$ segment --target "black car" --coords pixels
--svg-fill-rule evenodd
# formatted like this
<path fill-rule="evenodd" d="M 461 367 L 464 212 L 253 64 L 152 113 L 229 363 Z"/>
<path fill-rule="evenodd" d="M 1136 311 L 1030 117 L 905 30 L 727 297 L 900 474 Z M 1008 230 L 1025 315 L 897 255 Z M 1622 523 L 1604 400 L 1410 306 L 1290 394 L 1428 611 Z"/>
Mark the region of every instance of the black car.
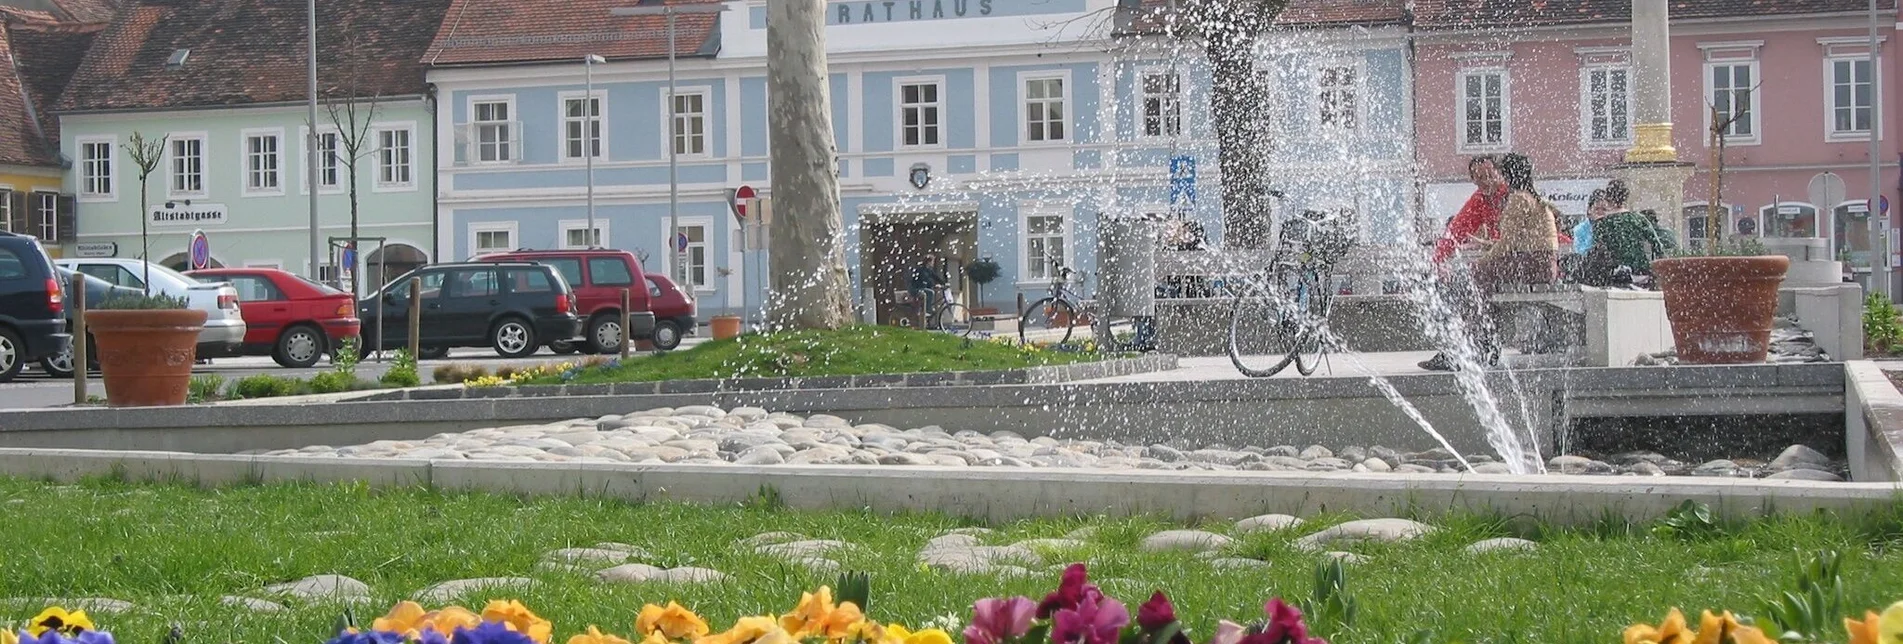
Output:
<path fill-rule="evenodd" d="M 417 269 L 389 283 L 375 295 L 359 302 L 359 317 L 363 323 L 362 335 L 366 347 L 378 344 L 385 349 L 406 347 L 410 307 L 409 285 L 413 277 L 420 280 L 420 358 L 441 358 L 453 347 L 491 347 L 502 357 L 517 358 L 532 355 L 538 348 L 554 342 L 575 340 L 582 332 L 573 291 L 555 268 L 535 263 L 470 262 L 433 265 Z"/>
<path fill-rule="evenodd" d="M 32 237 L 0 232 L 0 382 L 10 381 L 19 374 L 24 363 L 69 350 L 71 337 L 67 330 L 63 287 L 59 276 L 38 240 Z"/>

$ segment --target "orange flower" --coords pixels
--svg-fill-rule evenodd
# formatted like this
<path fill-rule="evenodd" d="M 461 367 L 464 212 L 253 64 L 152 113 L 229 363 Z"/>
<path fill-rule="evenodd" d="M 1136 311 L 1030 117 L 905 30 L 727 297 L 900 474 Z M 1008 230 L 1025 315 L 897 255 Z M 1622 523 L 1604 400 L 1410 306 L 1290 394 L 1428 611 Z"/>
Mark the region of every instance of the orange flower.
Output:
<path fill-rule="evenodd" d="M 695 640 L 695 644 L 748 644 L 756 641 L 773 632 L 784 632 L 772 616 L 751 616 L 741 618 L 727 631 L 702 637 Z M 667 644 L 663 637 L 656 643 L 657 636 L 650 634 L 642 644 Z"/>
<path fill-rule="evenodd" d="M 1875 611 L 1866 611 L 1865 619 L 1860 621 L 1847 617 L 1843 621 L 1849 636 L 1849 644 L 1876 644 L 1880 641 L 1879 616 Z"/>
<path fill-rule="evenodd" d="M 675 602 L 671 601 L 665 607 L 649 604 L 642 608 L 637 618 L 635 626 L 637 633 L 646 636 L 659 631 L 667 640 L 697 639 L 709 634 L 710 628 L 703 618 Z"/>
<path fill-rule="evenodd" d="M 1636 624 L 1627 628 L 1624 633 L 1624 644 L 1688 644 L 1695 635 L 1688 627 L 1685 618 L 1679 609 L 1673 608 L 1660 626 L 1656 628 L 1646 624 Z"/>
<path fill-rule="evenodd" d="M 373 622 L 372 630 L 391 632 L 402 634 L 407 638 L 414 638 L 413 634 L 420 630 L 426 612 L 419 603 L 406 600 L 398 602 L 385 616 L 376 618 Z"/>
<path fill-rule="evenodd" d="M 481 615 L 483 621 L 501 622 L 511 630 L 522 633 L 539 644 L 547 644 L 552 634 L 552 624 L 536 615 L 517 600 L 502 601 L 498 600 L 488 603 Z"/>
<path fill-rule="evenodd" d="M 577 634 L 568 639 L 568 644 L 632 644 L 627 640 L 611 634 L 604 634 L 594 625 L 590 625 L 585 634 Z"/>

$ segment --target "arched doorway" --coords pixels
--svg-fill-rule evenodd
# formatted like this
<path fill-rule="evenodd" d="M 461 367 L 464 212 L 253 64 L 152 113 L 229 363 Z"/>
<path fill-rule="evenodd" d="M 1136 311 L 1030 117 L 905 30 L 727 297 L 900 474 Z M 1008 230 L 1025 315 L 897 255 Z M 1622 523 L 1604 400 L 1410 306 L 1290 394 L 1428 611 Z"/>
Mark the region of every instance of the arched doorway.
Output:
<path fill-rule="evenodd" d="M 182 252 L 171 255 L 160 261 L 159 265 L 181 272 L 192 270 L 189 254 Z M 208 268 L 222 268 L 226 266 L 214 257 L 210 257 L 208 261 Z"/>
<path fill-rule="evenodd" d="M 428 256 L 417 247 L 402 243 L 391 243 L 379 247 L 364 257 L 366 275 L 369 279 L 365 283 L 372 289 L 380 288 L 388 282 L 428 263 Z"/>

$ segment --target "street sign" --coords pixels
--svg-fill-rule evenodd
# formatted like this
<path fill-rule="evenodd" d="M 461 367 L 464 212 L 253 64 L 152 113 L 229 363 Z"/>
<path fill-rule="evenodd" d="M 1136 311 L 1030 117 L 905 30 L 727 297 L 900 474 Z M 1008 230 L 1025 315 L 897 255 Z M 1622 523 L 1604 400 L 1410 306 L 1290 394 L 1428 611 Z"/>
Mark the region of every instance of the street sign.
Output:
<path fill-rule="evenodd" d="M 769 236 L 768 231 L 772 218 L 771 200 L 767 198 L 755 198 L 748 206 L 748 212 L 756 215 L 743 223 L 743 235 L 746 239 L 746 249 L 752 251 L 761 251 L 767 249 Z"/>
<path fill-rule="evenodd" d="M 1170 185 L 1170 204 L 1175 205 L 1180 203 L 1192 206 L 1196 200 L 1196 158 L 1186 155 L 1179 155 L 1171 158 L 1169 163 Z"/>
<path fill-rule="evenodd" d="M 743 185 L 730 192 L 730 202 L 737 220 L 744 222 L 748 215 L 748 202 L 756 198 L 756 191 L 750 186 Z"/>
<path fill-rule="evenodd" d="M 209 267 L 210 256 L 208 239 L 202 230 L 196 230 L 192 235 L 189 247 L 189 257 L 190 265 L 193 270 L 201 270 Z"/>
<path fill-rule="evenodd" d="M 688 236 L 684 232 L 680 232 L 675 235 L 674 242 L 675 250 L 678 252 L 683 252 L 687 250 L 689 242 Z"/>
<path fill-rule="evenodd" d="M 116 242 L 83 242 L 74 245 L 75 256 L 83 258 L 94 258 L 115 257 L 118 251 Z"/>
<path fill-rule="evenodd" d="M 1879 197 L 1879 204 L 1880 214 L 1887 215 L 1890 208 L 1890 203 L 1887 195 Z"/>
<path fill-rule="evenodd" d="M 1830 172 L 1822 172 L 1813 176 L 1808 185 L 1808 196 L 1812 204 L 1816 205 L 1820 208 L 1833 208 L 1846 199 L 1846 184 L 1840 176 Z"/>

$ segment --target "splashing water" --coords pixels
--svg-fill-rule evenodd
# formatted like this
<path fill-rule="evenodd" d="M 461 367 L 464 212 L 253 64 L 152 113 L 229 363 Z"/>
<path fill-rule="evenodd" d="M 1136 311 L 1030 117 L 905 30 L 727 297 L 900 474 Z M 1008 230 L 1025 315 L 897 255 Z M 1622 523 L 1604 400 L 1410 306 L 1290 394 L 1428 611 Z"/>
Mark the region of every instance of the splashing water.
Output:
<path fill-rule="evenodd" d="M 1383 395 L 1459 461 L 1465 471 L 1472 471 L 1473 467 L 1463 455 L 1439 432 L 1434 428 L 1429 420 L 1410 402 L 1399 392 L 1387 378 L 1377 373 L 1365 364 L 1356 353 L 1344 350 L 1342 354 L 1358 370 L 1369 377 L 1370 384 L 1377 388 Z"/>

